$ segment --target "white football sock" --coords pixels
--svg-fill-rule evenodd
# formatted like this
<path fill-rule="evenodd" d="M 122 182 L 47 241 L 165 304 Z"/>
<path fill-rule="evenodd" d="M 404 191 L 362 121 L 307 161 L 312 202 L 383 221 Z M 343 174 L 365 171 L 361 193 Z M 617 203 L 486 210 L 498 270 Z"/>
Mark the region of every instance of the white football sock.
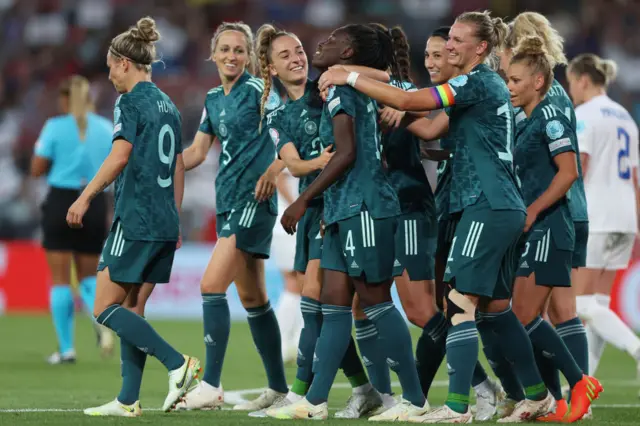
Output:
<path fill-rule="evenodd" d="M 635 358 L 640 354 L 640 340 L 637 336 L 609 307 L 610 297 L 604 294 L 595 294 L 595 303 L 590 303 L 589 313 L 587 322 L 594 332 L 607 342 L 613 345 L 619 349 L 625 351 Z"/>
<path fill-rule="evenodd" d="M 279 299 L 277 307 L 275 311 L 279 326 L 282 341 L 283 351 L 287 349 L 291 345 L 297 347 L 298 341 L 292 342 L 296 335 L 299 336 L 299 331 L 296 329 L 300 328 L 303 323 L 300 305 L 301 296 L 297 294 L 284 290 Z"/>
<path fill-rule="evenodd" d="M 590 325 L 586 325 L 585 330 L 587 335 L 588 347 L 588 354 L 589 376 L 594 376 L 597 370 L 598 366 L 606 345 L 606 341 L 602 338 L 594 331 Z"/>

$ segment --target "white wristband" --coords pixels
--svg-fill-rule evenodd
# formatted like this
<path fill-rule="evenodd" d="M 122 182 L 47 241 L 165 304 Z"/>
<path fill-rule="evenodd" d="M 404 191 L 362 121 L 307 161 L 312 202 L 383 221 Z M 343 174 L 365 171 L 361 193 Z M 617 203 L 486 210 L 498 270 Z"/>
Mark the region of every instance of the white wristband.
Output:
<path fill-rule="evenodd" d="M 357 72 L 350 72 L 349 76 L 348 76 L 346 81 L 349 86 L 354 87 L 358 78 L 361 75 Z"/>

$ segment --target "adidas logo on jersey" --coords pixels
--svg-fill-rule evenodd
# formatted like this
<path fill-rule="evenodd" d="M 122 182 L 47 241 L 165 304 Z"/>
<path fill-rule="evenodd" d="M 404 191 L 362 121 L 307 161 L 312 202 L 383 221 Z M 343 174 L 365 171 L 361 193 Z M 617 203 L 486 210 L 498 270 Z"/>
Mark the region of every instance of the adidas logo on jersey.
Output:
<path fill-rule="evenodd" d="M 306 356 L 305 358 L 301 350 L 298 348 L 297 352 L 298 358 L 301 362 L 302 361 L 306 360 Z"/>
<path fill-rule="evenodd" d="M 313 361 L 314 363 L 319 362 L 319 359 L 316 353 L 314 351 L 313 357 Z"/>
<path fill-rule="evenodd" d="M 354 269 L 358 269 L 359 267 L 355 260 L 351 263 L 350 267 Z"/>
<path fill-rule="evenodd" d="M 307 112 L 306 108 L 305 110 L 303 110 L 300 116 L 300 118 L 304 117 L 307 113 Z"/>
<path fill-rule="evenodd" d="M 451 270 L 449 266 L 447 266 L 445 272 L 445 273 L 450 274 L 451 272 Z"/>
<path fill-rule="evenodd" d="M 394 262 L 394 267 L 401 267 L 401 264 L 400 263 L 396 258 Z"/>
<path fill-rule="evenodd" d="M 230 230 L 230 225 L 231 224 L 227 223 L 223 226 L 222 230 Z"/>
<path fill-rule="evenodd" d="M 226 116 L 226 111 L 227 110 L 223 109 L 220 114 L 219 117 L 223 117 Z"/>
<path fill-rule="evenodd" d="M 524 260 L 520 266 L 520 268 L 529 268 L 529 266 L 526 260 L 525 261 Z"/>
<path fill-rule="evenodd" d="M 315 238 L 316 239 L 322 239 L 322 236 L 320 230 Z"/>

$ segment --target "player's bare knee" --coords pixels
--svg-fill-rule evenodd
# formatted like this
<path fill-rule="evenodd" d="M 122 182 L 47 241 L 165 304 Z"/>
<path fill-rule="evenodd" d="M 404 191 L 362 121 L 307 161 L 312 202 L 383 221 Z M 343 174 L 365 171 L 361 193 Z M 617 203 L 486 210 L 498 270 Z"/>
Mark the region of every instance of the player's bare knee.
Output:
<path fill-rule="evenodd" d="M 239 292 L 239 297 L 243 307 L 246 309 L 248 308 L 252 308 L 264 306 L 268 300 L 266 293 L 262 292 Z"/>
<path fill-rule="evenodd" d="M 476 303 L 470 298 L 458 292 L 458 291 L 454 289 L 449 292 L 447 299 L 447 316 L 450 320 L 453 326 L 460 324 L 464 322 L 475 321 Z"/>
<path fill-rule="evenodd" d="M 539 314 L 536 306 L 534 306 L 526 300 L 522 300 L 522 298 L 513 301 L 512 305 L 512 309 L 514 313 L 522 325 L 526 326 L 534 320 Z"/>

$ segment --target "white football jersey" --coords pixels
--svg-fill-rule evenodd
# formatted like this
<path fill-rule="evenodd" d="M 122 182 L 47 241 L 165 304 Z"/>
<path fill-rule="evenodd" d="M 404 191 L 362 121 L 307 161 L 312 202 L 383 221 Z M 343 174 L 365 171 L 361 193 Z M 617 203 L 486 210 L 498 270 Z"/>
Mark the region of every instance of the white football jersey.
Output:
<path fill-rule="evenodd" d="M 628 111 L 605 95 L 601 95 L 594 98 L 576 108 L 578 142 L 581 153 L 589 154 L 589 159 L 584 182 L 588 208 L 589 232 L 612 232 L 637 233 L 637 216 L 633 175 L 633 169 L 638 167 L 639 156 L 638 127 Z"/>

